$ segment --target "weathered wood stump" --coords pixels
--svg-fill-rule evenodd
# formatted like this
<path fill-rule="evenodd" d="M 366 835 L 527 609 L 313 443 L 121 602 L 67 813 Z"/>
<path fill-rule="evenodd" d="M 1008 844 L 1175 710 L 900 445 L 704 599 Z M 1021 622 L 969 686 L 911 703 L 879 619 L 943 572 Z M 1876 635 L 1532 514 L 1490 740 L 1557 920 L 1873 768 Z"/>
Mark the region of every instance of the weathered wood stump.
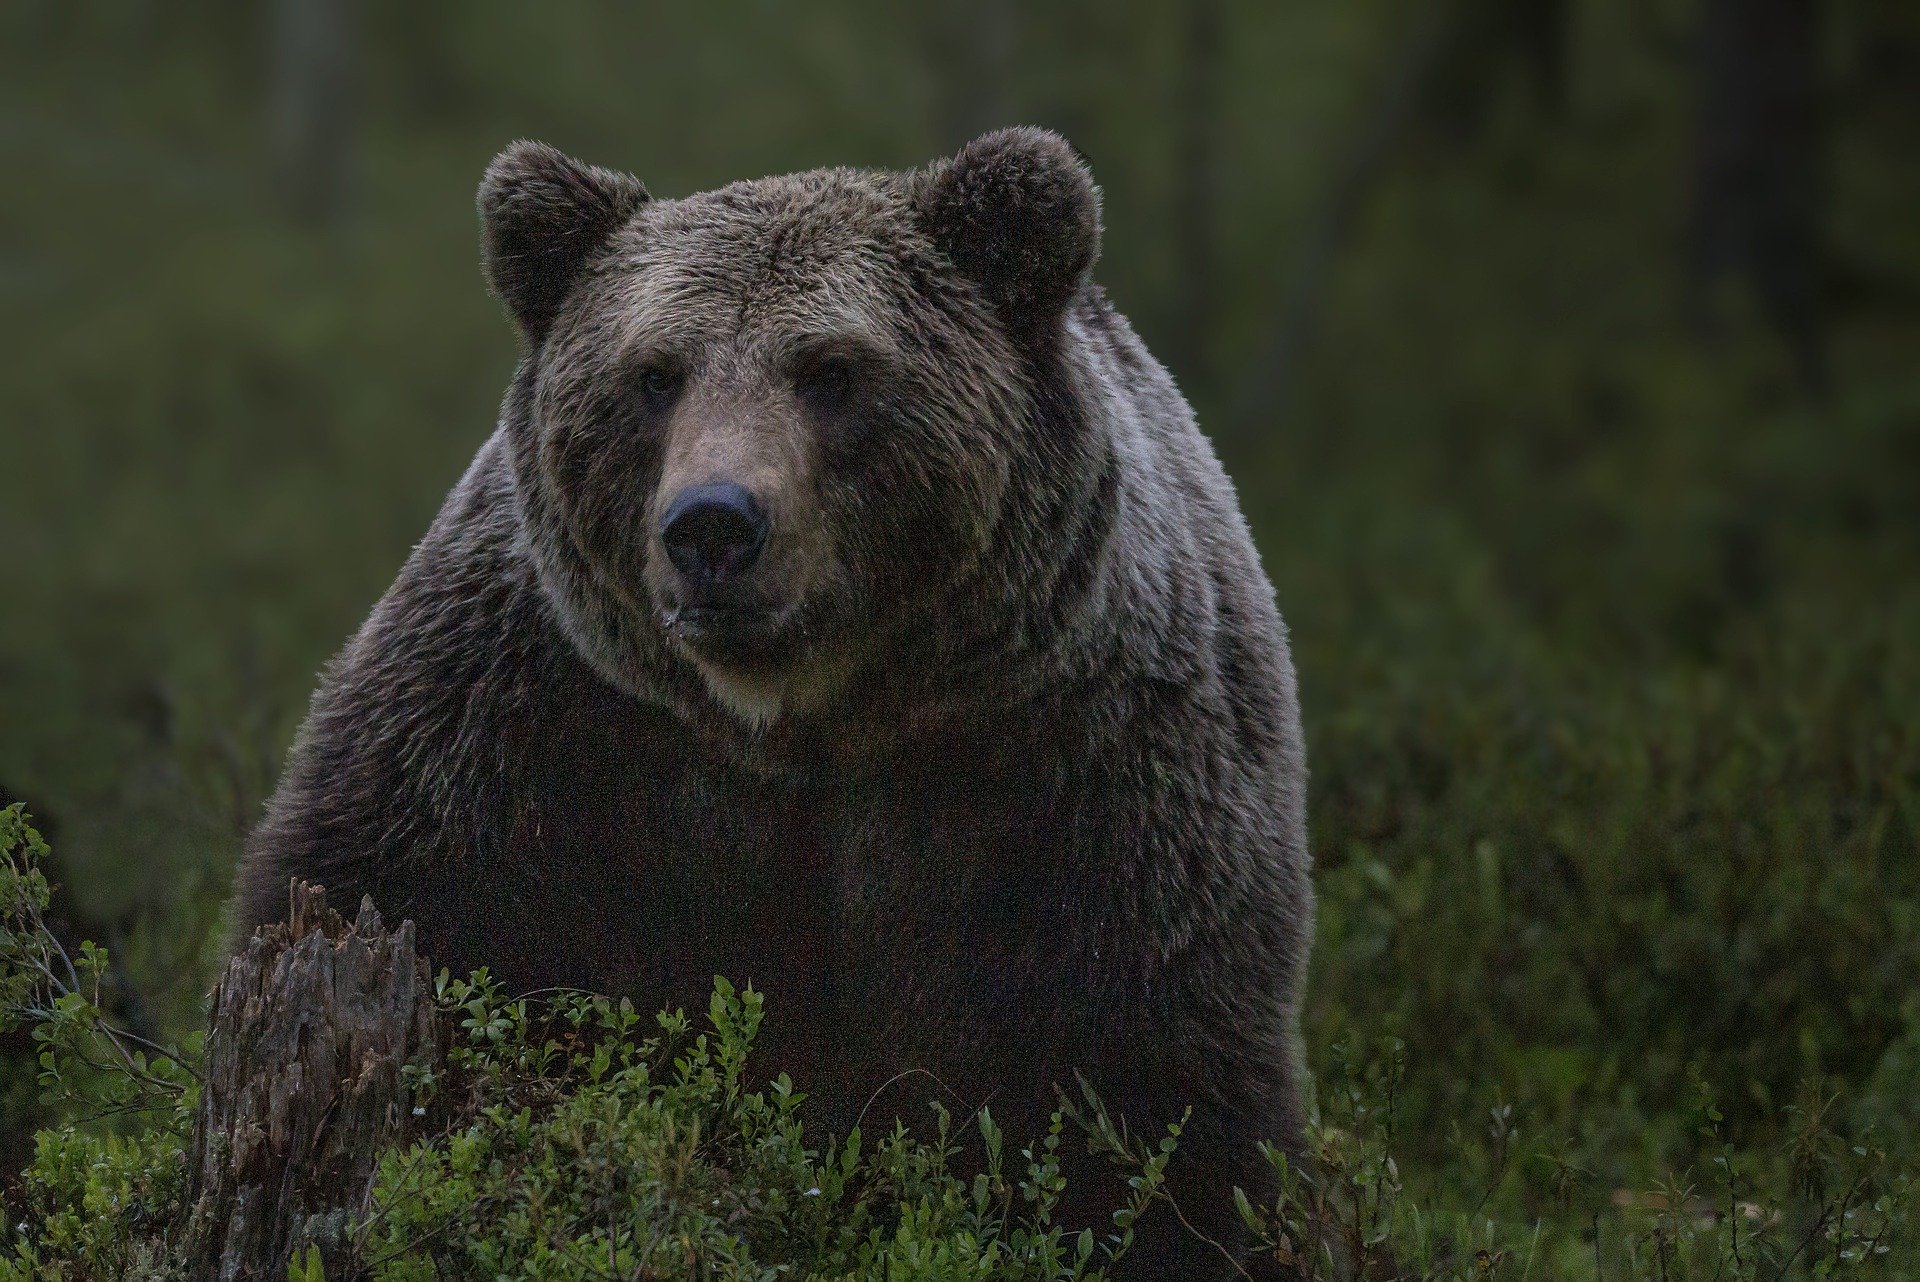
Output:
<path fill-rule="evenodd" d="M 404 1065 L 437 1063 L 442 1053 L 427 962 L 416 954 L 411 921 L 389 931 L 368 900 L 350 925 L 327 906 L 323 887 L 294 882 L 288 922 L 260 929 L 243 952 L 233 957 L 213 993 L 199 1103 L 189 1155 L 189 1207 L 181 1253 L 194 1280 L 284 1279 L 291 1254 L 317 1244 L 330 1265 L 350 1265 L 349 1229 L 367 1208 L 378 1152 L 401 1136 L 413 1110 Z"/>

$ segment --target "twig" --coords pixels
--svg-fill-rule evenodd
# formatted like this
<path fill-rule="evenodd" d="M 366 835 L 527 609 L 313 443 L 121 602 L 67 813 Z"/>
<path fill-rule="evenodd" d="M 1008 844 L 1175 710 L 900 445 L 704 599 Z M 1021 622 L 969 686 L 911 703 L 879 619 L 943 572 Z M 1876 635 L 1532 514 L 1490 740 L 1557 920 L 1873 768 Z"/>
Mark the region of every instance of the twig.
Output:
<path fill-rule="evenodd" d="M 861 1128 L 867 1113 L 878 1099 L 892 1086 L 905 1078 L 917 1075 L 925 1075 L 929 1077 L 958 1104 L 962 1107 L 967 1107 L 967 1101 L 949 1086 L 936 1074 L 926 1068 L 910 1068 L 897 1073 L 878 1086 L 863 1106 L 854 1123 L 855 1130 Z"/>
<path fill-rule="evenodd" d="M 1162 1188 L 1156 1191 L 1156 1196 L 1163 1197 L 1180 1223 L 1192 1236 L 1221 1253 L 1239 1276 L 1253 1282 L 1251 1275 L 1232 1252 L 1219 1241 L 1197 1229 L 1187 1218 L 1176 1200 Z"/>

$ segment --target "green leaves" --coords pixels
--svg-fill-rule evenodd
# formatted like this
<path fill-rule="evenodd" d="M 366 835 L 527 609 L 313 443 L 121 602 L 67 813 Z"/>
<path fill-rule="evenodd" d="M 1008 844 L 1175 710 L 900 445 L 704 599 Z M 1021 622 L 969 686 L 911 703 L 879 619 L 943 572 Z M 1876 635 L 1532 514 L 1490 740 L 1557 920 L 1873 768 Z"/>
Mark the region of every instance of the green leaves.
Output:
<path fill-rule="evenodd" d="M 465 1037 L 450 1058 L 446 1089 L 466 1092 L 464 1116 L 382 1163 L 361 1250 L 374 1276 L 387 1282 L 453 1276 L 533 1278 L 664 1277 L 1054 1280 L 1094 1277 L 1126 1248 L 1132 1224 L 1153 1200 L 1174 1149 L 1171 1136 L 1157 1150 L 1133 1149 L 1088 1093 L 1088 1115 L 1099 1118 L 1116 1159 L 1137 1167 L 1124 1230 L 1101 1244 L 1092 1227 L 1055 1224 L 1066 1118 L 1056 1115 L 1047 1135 L 1021 1151 L 1025 1168 L 1011 1179 L 1004 1171 L 1005 1141 L 990 1112 L 978 1115 L 987 1168 L 969 1180 L 953 1168 L 952 1118 L 935 1106 L 929 1131 L 916 1136 L 899 1126 L 869 1146 L 859 1131 L 810 1147 L 797 1115 L 801 1098 L 784 1074 L 758 1090 L 746 1081 L 747 1062 L 766 1011 L 760 994 L 716 978 L 704 1033 L 675 1011 L 658 1017 L 659 1035 L 640 1041 L 632 1006 L 585 994 L 560 994 L 543 1003 L 509 1000 L 481 973 L 464 982 L 441 976 L 438 995 Z"/>
<path fill-rule="evenodd" d="M 106 993 L 111 989 L 109 952 L 89 940 L 69 948 L 49 927 L 45 915 L 52 893 L 41 866 L 49 851 L 18 804 L 0 808 L 0 1031 L 25 1026 L 35 1046 L 40 1085 L 74 1111 L 99 1116 L 138 1111 L 168 1113 L 190 1107 L 196 1078 L 176 1049 L 156 1045 L 117 1025 L 108 1011 Z"/>
<path fill-rule="evenodd" d="M 326 1282 L 322 1254 L 317 1246 L 309 1246 L 303 1257 L 298 1257 L 288 1265 L 288 1282 Z"/>

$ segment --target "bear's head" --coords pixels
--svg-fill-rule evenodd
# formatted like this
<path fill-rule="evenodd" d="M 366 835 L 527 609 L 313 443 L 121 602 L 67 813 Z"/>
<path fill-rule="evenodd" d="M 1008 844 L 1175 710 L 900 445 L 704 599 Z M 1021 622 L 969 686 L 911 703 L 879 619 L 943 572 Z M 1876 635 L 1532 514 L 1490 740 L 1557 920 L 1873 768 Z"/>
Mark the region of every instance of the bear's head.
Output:
<path fill-rule="evenodd" d="M 943 609 L 995 609 L 1011 571 L 995 558 L 1033 556 L 1007 542 L 1008 524 L 1043 519 L 1048 476 L 1075 445 L 1038 407 L 1062 354 L 1070 309 L 1099 250 L 1099 199 L 1088 172 L 1065 141 L 1039 129 L 1011 129 L 975 140 L 954 157 L 910 173 L 833 169 L 741 183 L 679 200 L 653 200 L 636 178 L 581 164 L 542 144 L 516 143 L 493 162 L 479 191 L 486 276 L 521 330 L 524 356 L 504 415 L 526 541 L 567 635 L 605 677 L 636 693 L 719 709 L 749 729 L 830 706 L 884 656 L 895 663 Z"/>

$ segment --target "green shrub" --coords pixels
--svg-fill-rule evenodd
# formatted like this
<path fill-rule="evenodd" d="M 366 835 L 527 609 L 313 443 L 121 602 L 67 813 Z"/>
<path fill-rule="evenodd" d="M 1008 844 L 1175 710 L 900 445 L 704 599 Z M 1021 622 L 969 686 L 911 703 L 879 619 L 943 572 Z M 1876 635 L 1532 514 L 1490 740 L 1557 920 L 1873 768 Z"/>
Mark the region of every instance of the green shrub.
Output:
<path fill-rule="evenodd" d="M 465 1033 L 442 1078 L 423 1083 L 452 1120 L 424 1140 L 385 1155 L 361 1249 L 375 1277 L 398 1282 L 447 1277 L 599 1278 L 616 1277 L 1065 1279 L 1092 1277 L 1127 1248 L 1131 1223 L 1155 1199 L 1166 1154 L 1117 1145 L 1113 1156 L 1142 1170 L 1132 1201 L 1103 1233 L 1057 1222 L 1053 1213 L 1064 1184 L 1056 1160 L 1068 1123 L 1059 1115 L 1042 1141 L 1011 1154 L 986 1110 L 976 1117 L 987 1169 L 969 1177 L 955 1168 L 954 1121 L 936 1105 L 929 1133 L 917 1138 L 898 1125 L 869 1147 L 859 1130 L 818 1150 L 809 1148 L 796 1110 L 802 1098 L 783 1074 L 765 1090 L 748 1090 L 742 1076 L 763 1009 L 760 995 L 718 979 L 708 1013 L 712 1031 L 695 1035 L 683 1014 L 662 1014 L 651 1036 L 629 1003 L 572 993 L 538 1004 L 506 1000 L 482 973 L 469 982 L 441 978 L 439 996 Z"/>
<path fill-rule="evenodd" d="M 0 808 L 0 1033 L 26 1027 L 34 1047 L 40 1086 L 55 1096 L 72 1123 L 37 1135 L 34 1157 L 4 1214 L 17 1224 L 0 1255 L 0 1280 L 157 1277 L 165 1259 L 158 1236 L 183 1197 L 184 1148 L 194 1101 L 194 1075 L 178 1053 L 147 1045 L 111 1022 L 101 1004 L 109 957 L 90 942 L 71 952 L 48 927 L 45 916 L 52 893 L 40 865 L 47 848 L 18 805 Z"/>

